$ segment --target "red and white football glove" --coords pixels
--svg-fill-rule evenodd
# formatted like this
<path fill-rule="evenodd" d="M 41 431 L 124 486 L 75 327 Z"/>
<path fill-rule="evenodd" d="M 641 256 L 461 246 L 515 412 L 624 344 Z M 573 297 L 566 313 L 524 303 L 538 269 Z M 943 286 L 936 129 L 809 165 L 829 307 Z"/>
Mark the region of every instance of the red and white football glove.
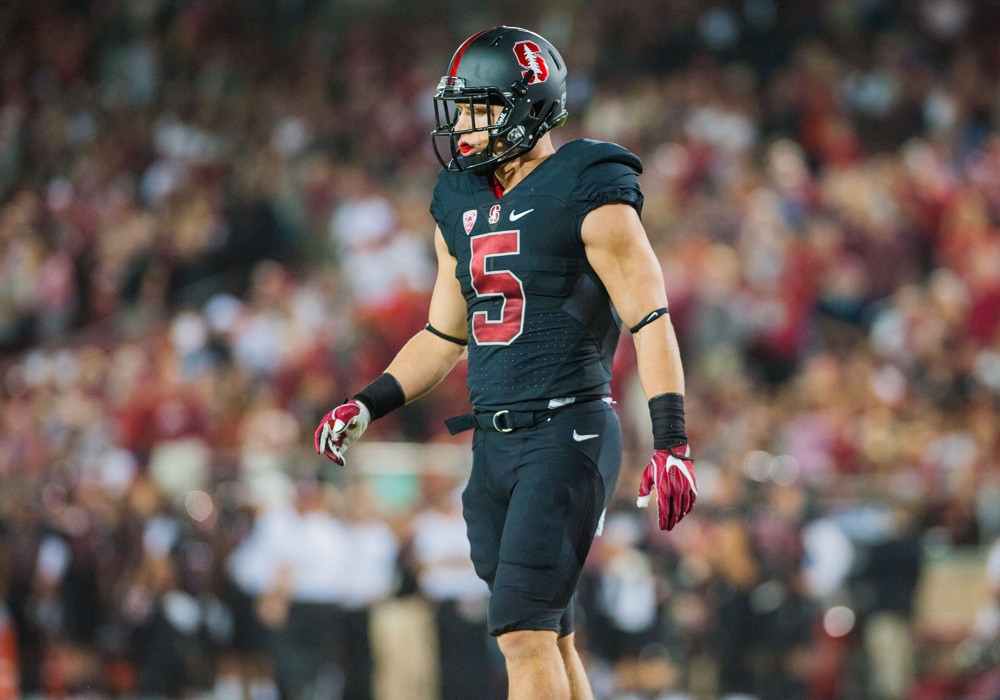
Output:
<path fill-rule="evenodd" d="M 362 402 L 351 400 L 335 408 L 324 416 L 315 433 L 314 443 L 317 454 L 324 455 L 339 466 L 345 466 L 344 453 L 347 448 L 357 440 L 367 428 L 370 422 L 370 414 L 368 409 Z"/>
<path fill-rule="evenodd" d="M 685 444 L 662 450 L 656 450 L 643 474 L 637 500 L 638 507 L 643 508 L 647 506 L 654 490 L 656 493 L 659 518 L 659 526 L 661 530 L 671 530 L 694 506 L 698 491 L 689 446 Z"/>

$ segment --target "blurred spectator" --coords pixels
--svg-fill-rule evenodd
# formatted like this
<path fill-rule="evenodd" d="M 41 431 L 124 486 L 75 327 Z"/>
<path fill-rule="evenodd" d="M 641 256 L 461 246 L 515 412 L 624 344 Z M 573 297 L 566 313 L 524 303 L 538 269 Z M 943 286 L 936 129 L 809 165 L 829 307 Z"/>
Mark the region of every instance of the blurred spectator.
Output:
<path fill-rule="evenodd" d="M 985 565 L 985 572 L 990 592 L 989 600 L 977 611 L 975 623 L 967 637 L 959 648 L 960 663 L 967 668 L 970 679 L 967 692 L 972 696 L 987 697 L 1000 693 L 1000 538 L 990 545 Z"/>
<path fill-rule="evenodd" d="M 380 518 L 368 486 L 358 480 L 353 482 L 346 494 L 345 519 L 347 559 L 343 573 L 346 587 L 340 602 L 343 612 L 338 624 L 342 635 L 340 654 L 345 675 L 344 700 L 370 700 L 373 696 L 373 681 L 376 670 L 371 640 L 371 615 L 373 607 L 386 600 L 394 593 L 399 546 L 396 535 L 385 522 Z"/>
<path fill-rule="evenodd" d="M 132 659 L 138 673 L 138 691 L 149 696 L 176 696 L 212 687 L 216 674 L 212 644 L 212 623 L 208 601 L 198 599 L 203 592 L 194 580 L 186 580 L 184 566 L 180 560 L 191 553 L 180 546 L 179 523 L 167 516 L 158 516 L 150 519 L 143 532 L 143 556 L 139 566 L 126 577 L 122 615 L 130 630 Z"/>
<path fill-rule="evenodd" d="M 18 668 L 18 652 L 15 631 L 6 605 L 0 602 L 0 700 L 15 700 L 18 696 L 21 688 Z"/>
<path fill-rule="evenodd" d="M 600 536 L 595 539 L 595 548 L 590 555 L 577 602 L 586 612 L 585 637 L 590 666 L 595 673 L 592 683 L 596 689 L 594 693 L 647 695 L 668 687 L 675 687 L 677 671 L 667 654 L 664 613 L 666 585 L 658 576 L 648 552 L 641 550 L 642 530 L 635 513 L 619 513 L 609 517 Z M 601 673 L 606 665 L 608 674 Z"/>
<path fill-rule="evenodd" d="M 913 689 L 915 658 L 913 632 L 911 627 L 916 589 L 919 582 L 922 555 L 912 514 L 901 504 L 893 510 L 888 527 L 867 550 L 865 563 L 856 574 L 859 581 L 858 604 L 864 616 L 863 625 L 864 644 L 870 671 L 870 690 L 871 698 L 908 698 Z"/>
<path fill-rule="evenodd" d="M 486 584 L 477 577 L 473 567 L 462 512 L 459 483 L 452 475 L 428 472 L 422 476 L 422 501 L 420 509 L 412 518 L 412 560 L 416 571 L 419 592 L 434 604 L 439 663 L 439 696 L 443 700 L 457 700 L 474 696 L 486 698 L 499 697 L 498 678 L 492 667 L 491 651 L 495 644 L 488 634 L 486 621 L 488 592 Z"/>
<path fill-rule="evenodd" d="M 242 570 L 244 589 L 255 593 L 255 611 L 262 624 L 269 629 L 269 650 L 273 664 L 276 683 L 282 698 L 298 699 L 314 697 L 339 696 L 345 688 L 344 668 L 337 664 L 336 655 L 345 628 L 340 623 L 342 601 L 347 583 L 343 576 L 348 564 L 347 534 L 343 523 L 331 513 L 326 490 L 313 481 L 299 481 L 292 503 L 273 506 L 259 516 L 252 537 L 234 554 L 236 571 Z"/>

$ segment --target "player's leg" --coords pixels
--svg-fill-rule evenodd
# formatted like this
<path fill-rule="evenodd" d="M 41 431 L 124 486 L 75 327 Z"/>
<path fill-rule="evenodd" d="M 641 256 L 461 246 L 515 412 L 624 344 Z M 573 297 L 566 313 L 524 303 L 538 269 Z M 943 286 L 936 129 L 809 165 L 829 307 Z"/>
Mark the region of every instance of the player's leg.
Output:
<path fill-rule="evenodd" d="M 560 410 L 551 421 L 521 438 L 525 445 L 504 523 L 490 604 L 490 627 L 506 657 L 512 698 L 591 698 L 592 694 L 582 664 L 572 645 L 572 622 L 567 610 L 608 494 L 614 488 L 621 457 L 620 427 L 612 409 L 596 402 L 590 406 Z M 565 657 L 557 636 L 561 635 L 569 639 Z M 595 436 L 580 441 L 580 435 Z"/>
<path fill-rule="evenodd" d="M 516 631 L 500 635 L 498 642 L 507 662 L 510 700 L 539 697 L 573 700 L 593 700 L 594 696 L 581 659 L 575 647 L 575 633 L 556 639 L 554 633 L 547 631 Z"/>
<path fill-rule="evenodd" d="M 559 688 L 550 692 L 558 692 L 562 687 L 562 674 L 557 671 L 551 658 L 551 637 L 547 635 L 524 635 L 520 633 L 510 633 L 499 636 L 498 643 L 508 659 L 508 671 L 511 682 L 523 683 L 527 688 L 536 687 L 538 683 L 548 682 L 557 684 Z M 565 674 L 568 693 L 567 697 L 571 700 L 593 700 L 594 696 L 581 659 L 575 645 L 574 619 L 573 608 L 574 601 L 571 599 L 559 623 L 560 630 L 556 643 L 559 655 Z M 523 664 L 526 668 L 516 668 L 517 661 L 513 665 L 509 659 L 527 654 L 527 663 Z M 546 680 L 546 676 L 556 672 L 558 676 Z"/>
<path fill-rule="evenodd" d="M 581 659 L 575 645 L 575 633 L 571 633 L 565 636 L 559 637 L 557 644 L 567 675 L 571 700 L 593 700 L 594 696 Z"/>
<path fill-rule="evenodd" d="M 554 631 L 546 630 L 516 630 L 499 635 L 497 641 L 506 661 L 508 678 L 508 700 L 529 700 L 539 698 L 558 700 L 571 700 L 570 684 Z"/>
<path fill-rule="evenodd" d="M 513 489 L 523 454 L 523 443 L 506 435 L 477 432 L 473 441 L 473 465 L 469 480 L 463 493 L 463 511 L 466 522 L 472 557 L 478 575 L 485 580 L 493 591 L 497 570 L 501 560 L 500 549 L 508 515 L 509 495 Z M 508 677 L 508 699 L 525 700 L 529 698 L 551 698 L 555 700 L 570 700 L 569 682 L 557 644 L 555 631 L 543 629 L 512 629 L 497 637 L 498 646 L 504 655 Z M 502 593 L 496 598 L 491 596 L 490 631 L 497 635 L 495 621 L 497 605 L 506 612 L 502 616 L 507 626 L 515 626 L 520 616 L 516 611 L 522 607 L 515 597 Z M 553 619 L 543 624 L 551 626 L 557 624 L 559 618 L 556 614 Z"/>
<path fill-rule="evenodd" d="M 592 538 L 603 500 L 603 486 L 597 472 L 574 458 L 552 470 L 536 468 L 540 472 L 520 479 L 513 491 L 503 533 L 489 610 L 491 632 L 498 635 L 498 644 L 505 658 L 509 685 L 509 700 L 536 698 L 570 700 L 572 685 L 587 698 L 590 689 L 578 657 L 570 656 L 573 666 L 569 669 L 558 640 L 579 572 Z M 553 478 L 553 471 L 561 471 L 565 479 Z"/>
<path fill-rule="evenodd" d="M 570 696 L 572 700 L 593 700 L 593 693 L 582 661 L 575 645 L 575 594 L 567 606 L 559 623 L 560 630 L 557 643 L 568 678 L 570 689 Z"/>
<path fill-rule="evenodd" d="M 512 472 L 509 479 L 498 478 L 497 471 L 489 468 L 490 461 L 494 465 L 515 465 L 520 448 L 511 440 L 483 440 L 484 436 L 477 432 L 473 447 L 473 469 L 463 495 L 463 508 L 473 560 L 478 575 L 488 583 L 492 592 L 500 557 L 500 546 L 507 514 L 508 502 L 505 496 L 513 482 Z M 544 630 L 513 630 L 498 636 L 497 641 L 505 660 L 508 677 L 508 700 L 527 700 L 531 698 L 550 698 L 554 700 L 570 700 L 569 681 L 556 640 L 556 631 Z M 491 597 L 491 610 L 498 601 Z M 486 449 L 489 442 L 493 442 L 493 449 Z M 491 622 L 490 629 L 496 635 L 495 627 Z M 490 489 L 491 484 L 500 488 Z"/>

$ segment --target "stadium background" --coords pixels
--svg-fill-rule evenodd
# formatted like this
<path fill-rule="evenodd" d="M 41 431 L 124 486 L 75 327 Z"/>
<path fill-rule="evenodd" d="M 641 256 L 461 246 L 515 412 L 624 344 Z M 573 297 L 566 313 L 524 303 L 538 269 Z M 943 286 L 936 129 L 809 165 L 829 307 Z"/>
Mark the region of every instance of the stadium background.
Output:
<path fill-rule="evenodd" d="M 353 648 L 362 634 L 373 642 L 379 698 L 433 698 L 438 693 L 436 609 L 474 621 L 481 590 L 428 583 L 457 526 L 449 510 L 466 468 L 465 440 L 447 437 L 440 420 L 467 408 L 461 370 L 428 397 L 375 424 L 351 454 L 347 473 L 330 472 L 312 450 L 312 428 L 331 405 L 372 378 L 422 323 L 433 269 L 428 202 L 437 167 L 430 150 L 431 92 L 455 46 L 472 32 L 501 22 L 534 28 L 560 47 L 570 70 L 570 119 L 555 141 L 585 136 L 616 141 L 643 157 L 644 223 L 662 263 L 688 374 L 688 422 L 702 492 L 696 510 L 670 535 L 634 511 L 634 491 L 651 442 L 627 341 L 619 350 L 615 391 L 628 445 L 620 487 L 580 588 L 581 638 L 597 692 L 603 698 L 996 698 L 1000 693 L 1000 45 L 1000 4 L 994 0 L 732 0 L 507 2 L 300 0 L 15 0 L 0 7 L 0 697 L 273 697 L 275 674 L 288 672 L 288 607 L 316 605 L 341 617 L 310 617 L 296 639 L 324 637 L 324 619 L 368 619 L 340 635 Z M 344 673 L 324 666 L 315 697 L 336 697 Z M 503 693 L 495 654 L 480 697 Z"/>

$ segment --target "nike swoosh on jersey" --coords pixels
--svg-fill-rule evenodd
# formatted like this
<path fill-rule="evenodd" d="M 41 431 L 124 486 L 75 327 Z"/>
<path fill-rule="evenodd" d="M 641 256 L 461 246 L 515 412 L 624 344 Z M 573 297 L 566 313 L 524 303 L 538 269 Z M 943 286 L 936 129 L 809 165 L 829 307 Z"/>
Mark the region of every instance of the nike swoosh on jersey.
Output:
<path fill-rule="evenodd" d="M 599 434 L 583 434 L 585 435 L 578 434 L 574 428 L 573 435 L 573 439 L 579 442 L 588 440 L 599 437 Z"/>
<path fill-rule="evenodd" d="M 516 213 L 512 211 L 509 216 L 510 221 L 513 222 L 534 211 L 533 207 L 532 209 L 526 210 L 522 212 Z"/>

